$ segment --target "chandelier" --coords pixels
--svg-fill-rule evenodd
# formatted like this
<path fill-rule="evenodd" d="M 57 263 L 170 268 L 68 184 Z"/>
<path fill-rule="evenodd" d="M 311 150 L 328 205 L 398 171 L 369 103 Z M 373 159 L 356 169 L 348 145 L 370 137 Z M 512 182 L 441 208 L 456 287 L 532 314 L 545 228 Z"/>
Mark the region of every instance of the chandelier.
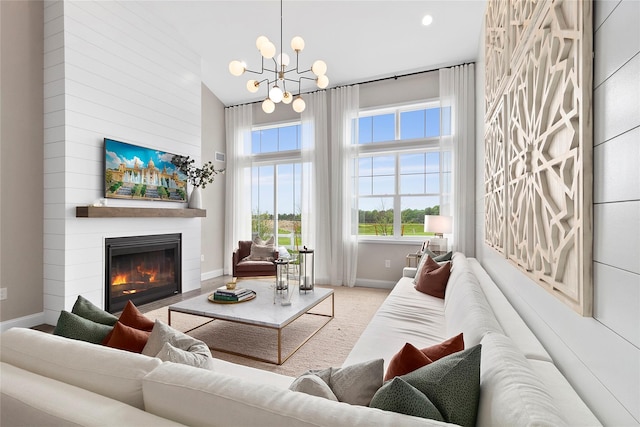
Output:
<path fill-rule="evenodd" d="M 276 46 L 266 36 L 259 36 L 256 41 L 256 46 L 261 55 L 262 66 L 260 71 L 249 70 L 243 61 L 234 60 L 229 63 L 229 72 L 235 76 L 240 76 L 246 72 L 266 76 L 261 80 L 252 79 L 248 81 L 246 87 L 249 92 L 256 93 L 263 84 L 267 89 L 267 96 L 262 103 L 263 112 L 270 114 L 274 111 L 276 103 L 292 104 L 292 109 L 298 113 L 303 112 L 306 106 L 300 92 L 302 80 L 311 80 L 316 82 L 318 88 L 323 89 L 327 87 L 329 83 L 326 73 L 327 67 L 323 60 L 315 60 L 310 69 L 300 70 L 299 63 L 299 55 L 305 45 L 304 40 L 299 36 L 295 36 L 291 41 L 291 47 L 295 53 L 295 68 L 288 68 L 290 61 L 289 56 L 283 52 L 282 33 L 282 0 L 280 0 L 280 52 L 276 57 Z M 297 83 L 297 94 L 296 99 L 286 87 L 287 82 L 293 84 Z M 271 65 L 269 60 L 274 61 Z"/>

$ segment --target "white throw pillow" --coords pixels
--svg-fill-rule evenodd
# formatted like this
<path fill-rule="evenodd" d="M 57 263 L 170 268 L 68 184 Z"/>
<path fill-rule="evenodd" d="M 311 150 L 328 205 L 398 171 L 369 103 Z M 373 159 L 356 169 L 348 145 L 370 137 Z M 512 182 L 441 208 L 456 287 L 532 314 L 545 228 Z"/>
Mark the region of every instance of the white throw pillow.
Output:
<path fill-rule="evenodd" d="M 305 393 L 311 395 L 325 398 L 334 401 L 339 401 L 327 383 L 324 382 L 319 376 L 312 374 L 306 374 L 299 377 L 293 382 L 289 388 L 290 390 Z"/>
<path fill-rule="evenodd" d="M 384 359 L 377 359 L 352 365 L 341 368 L 329 368 L 321 370 L 311 370 L 303 375 L 314 374 L 321 378 L 330 388 L 340 402 L 345 402 L 354 405 L 368 406 L 372 398 L 377 391 L 383 384 L 384 370 Z"/>
<path fill-rule="evenodd" d="M 193 366 L 208 369 L 212 368 L 211 352 L 206 344 L 175 329 L 157 319 L 147 342 L 143 349 L 142 354 L 153 357 L 156 357 L 164 361 L 187 364 Z"/>

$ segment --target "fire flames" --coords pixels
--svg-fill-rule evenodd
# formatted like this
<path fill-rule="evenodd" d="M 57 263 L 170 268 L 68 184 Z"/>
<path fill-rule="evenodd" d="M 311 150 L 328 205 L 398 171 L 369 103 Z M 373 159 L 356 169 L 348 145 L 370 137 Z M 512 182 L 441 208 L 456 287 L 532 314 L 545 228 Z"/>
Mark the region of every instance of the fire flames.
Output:
<path fill-rule="evenodd" d="M 137 274 L 125 273 L 117 274 L 113 276 L 111 285 L 113 286 L 129 284 L 135 284 L 154 283 L 156 280 L 156 276 L 158 273 L 158 271 L 154 269 L 146 269 L 142 266 L 137 266 L 136 271 Z"/>

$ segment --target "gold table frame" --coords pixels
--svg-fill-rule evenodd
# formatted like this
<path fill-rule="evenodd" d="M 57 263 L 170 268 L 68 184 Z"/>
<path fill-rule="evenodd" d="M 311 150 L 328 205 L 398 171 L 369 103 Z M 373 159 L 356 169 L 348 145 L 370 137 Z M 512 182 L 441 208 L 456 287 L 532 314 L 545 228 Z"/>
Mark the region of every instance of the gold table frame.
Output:
<path fill-rule="evenodd" d="M 335 317 L 335 295 L 332 289 L 321 288 L 317 287 L 315 291 L 308 292 L 308 295 L 314 295 L 318 291 L 323 294 L 318 297 L 296 312 L 282 322 L 278 324 L 247 319 L 225 313 L 230 310 L 219 309 L 214 307 L 227 307 L 240 305 L 248 308 L 251 303 L 257 299 L 237 304 L 227 304 L 219 305 L 207 301 L 208 295 L 203 295 L 168 306 L 168 324 L 171 325 L 171 316 L 173 312 L 209 318 L 210 320 L 185 332 L 185 334 L 217 320 L 222 320 L 235 323 L 275 330 L 277 331 L 277 361 L 215 347 L 210 347 L 212 350 L 273 364 L 281 365 L 285 362 Z M 314 330 L 296 347 L 289 353 L 283 357 L 282 352 L 282 333 L 286 327 L 306 314 L 324 317 L 328 319 Z M 331 296 L 331 314 L 313 313 L 310 311 L 329 298 Z M 258 298 L 267 296 L 265 290 L 257 290 Z M 205 299 L 210 308 L 202 304 Z M 296 288 L 288 292 L 299 292 Z M 242 283 L 247 286 L 247 281 Z M 274 289 L 270 289 L 271 295 Z M 270 300 L 274 300 L 272 295 Z M 262 284 L 258 286 L 266 286 Z"/>

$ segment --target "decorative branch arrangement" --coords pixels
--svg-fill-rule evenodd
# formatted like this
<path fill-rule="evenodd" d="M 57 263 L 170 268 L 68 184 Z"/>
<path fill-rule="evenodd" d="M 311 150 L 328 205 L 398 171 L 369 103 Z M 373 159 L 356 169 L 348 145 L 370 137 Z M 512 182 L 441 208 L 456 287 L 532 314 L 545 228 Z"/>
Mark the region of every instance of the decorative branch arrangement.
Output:
<path fill-rule="evenodd" d="M 216 170 L 212 162 L 208 161 L 200 168 L 194 166 L 195 160 L 190 158 L 189 156 L 185 156 L 175 155 L 170 162 L 179 170 L 187 176 L 187 181 L 195 187 L 206 188 L 206 185 L 214 182 L 216 174 L 225 173 L 225 169 L 220 169 Z"/>

